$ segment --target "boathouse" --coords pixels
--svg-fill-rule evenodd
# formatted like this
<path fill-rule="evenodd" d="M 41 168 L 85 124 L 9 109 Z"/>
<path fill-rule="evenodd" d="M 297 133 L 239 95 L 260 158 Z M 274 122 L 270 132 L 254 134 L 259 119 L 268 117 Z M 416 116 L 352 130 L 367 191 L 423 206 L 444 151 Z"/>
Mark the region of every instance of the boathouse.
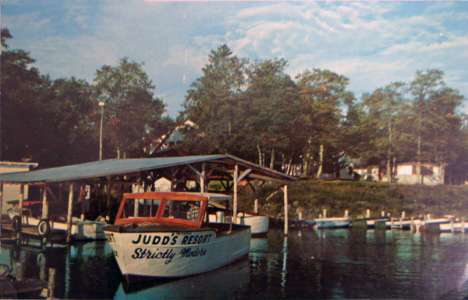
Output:
<path fill-rule="evenodd" d="M 164 177 L 171 182 L 171 189 L 176 191 L 178 186 L 191 180 L 196 182 L 200 192 L 207 192 L 208 183 L 212 180 L 220 181 L 225 193 L 233 194 L 233 216 L 235 220 L 238 210 L 237 205 L 238 199 L 237 190 L 239 181 L 246 181 L 251 188 L 255 189 L 252 181 L 273 182 L 278 184 L 279 189 L 284 191 L 284 211 L 285 220 L 284 233 L 288 234 L 288 211 L 288 184 L 297 179 L 282 173 L 255 164 L 230 155 L 206 155 L 204 156 L 164 157 L 156 158 L 112 159 L 47 169 L 18 173 L 0 174 L 0 202 L 3 197 L 3 185 L 18 185 L 19 210 L 22 214 L 25 191 L 29 186 L 37 186 L 41 188 L 42 202 L 42 218 L 48 220 L 50 199 L 56 200 L 61 198 L 56 191 L 68 190 L 67 222 L 68 226 L 68 240 L 70 240 L 73 206 L 80 196 L 76 192 L 83 193 L 87 189 L 104 189 L 111 191 L 114 185 L 126 186 L 130 189 L 138 186 L 145 190 L 148 184 Z M 110 201 L 110 192 L 107 192 L 107 197 L 108 205 Z"/>

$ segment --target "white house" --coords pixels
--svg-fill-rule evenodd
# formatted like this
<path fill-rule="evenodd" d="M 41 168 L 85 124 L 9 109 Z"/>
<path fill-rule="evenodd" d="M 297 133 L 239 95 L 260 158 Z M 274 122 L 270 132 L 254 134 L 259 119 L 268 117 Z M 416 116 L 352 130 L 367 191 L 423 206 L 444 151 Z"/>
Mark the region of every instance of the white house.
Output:
<path fill-rule="evenodd" d="M 399 163 L 396 168 L 396 173 L 395 175 L 398 179 L 398 184 L 414 184 L 421 183 L 421 180 L 418 180 L 417 170 L 418 168 L 418 162 L 408 162 L 406 163 Z M 444 184 L 444 170 L 439 165 L 432 163 L 421 163 L 422 184 L 427 185 L 433 185 Z"/>
<path fill-rule="evenodd" d="M 0 174 L 6 173 L 21 172 L 27 172 L 32 168 L 36 168 L 38 165 L 38 163 L 10 162 L 4 161 L 0 163 Z M 20 191 L 20 185 L 14 185 L 4 184 L 3 187 L 2 204 L 2 208 L 1 213 L 6 214 L 9 207 L 6 201 L 14 200 L 18 200 Z M 28 187 L 27 184 L 24 188 L 24 199 L 28 199 Z"/>

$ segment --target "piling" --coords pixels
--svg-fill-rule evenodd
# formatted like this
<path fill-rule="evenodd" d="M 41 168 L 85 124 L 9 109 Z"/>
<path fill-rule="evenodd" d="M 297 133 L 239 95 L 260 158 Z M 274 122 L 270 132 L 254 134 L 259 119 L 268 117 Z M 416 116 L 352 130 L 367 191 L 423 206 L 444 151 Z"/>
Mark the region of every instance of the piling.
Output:
<path fill-rule="evenodd" d="M 367 209 L 366 214 L 366 218 L 370 218 L 370 209 Z"/>
<path fill-rule="evenodd" d="M 55 282 L 55 278 L 56 270 L 53 268 L 49 268 L 48 288 L 48 295 L 47 299 L 53 299 L 54 295 Z"/>

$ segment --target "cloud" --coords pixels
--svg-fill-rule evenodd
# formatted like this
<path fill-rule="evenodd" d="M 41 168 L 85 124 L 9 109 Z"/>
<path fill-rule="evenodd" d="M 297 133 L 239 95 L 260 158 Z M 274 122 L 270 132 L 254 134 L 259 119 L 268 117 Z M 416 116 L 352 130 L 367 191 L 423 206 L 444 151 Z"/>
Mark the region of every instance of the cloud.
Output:
<path fill-rule="evenodd" d="M 49 73 L 53 78 L 74 76 L 92 81 L 95 71 L 105 64 L 114 65 L 124 56 L 139 63 L 145 62 L 144 69 L 157 87 L 156 92 L 169 106 L 169 110 L 174 118 L 190 84 L 202 75 L 201 69 L 207 62 L 209 52 L 226 43 L 237 56 L 253 59 L 285 58 L 289 64 L 287 72 L 293 77 L 306 69 L 318 68 L 331 70 L 350 79 L 350 89 L 358 96 L 363 92 L 370 92 L 393 81 L 411 81 L 415 71 L 438 67 L 445 72 L 447 84 L 468 96 L 467 46 L 468 36 L 468 2 L 399 2 L 395 1 L 315 2 L 306 1 L 268 2 L 261 1 L 223 2 L 153 2 L 119 1 L 117 6 L 114 2 L 98 1 L 67 1 L 27 2 L 20 1 L 16 4 L 2 6 L 2 26 L 9 28 L 14 38 L 10 43 L 12 47 L 29 51 L 37 61 L 36 65 L 42 73 Z"/>

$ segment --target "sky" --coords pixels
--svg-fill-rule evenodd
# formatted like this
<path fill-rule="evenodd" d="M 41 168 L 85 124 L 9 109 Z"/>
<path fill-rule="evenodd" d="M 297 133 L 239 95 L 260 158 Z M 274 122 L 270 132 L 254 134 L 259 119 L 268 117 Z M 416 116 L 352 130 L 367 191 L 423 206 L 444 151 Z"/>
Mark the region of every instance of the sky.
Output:
<path fill-rule="evenodd" d="M 29 52 L 41 74 L 48 74 L 52 79 L 73 77 L 83 79 L 92 84 L 96 71 L 105 65 L 114 66 L 124 57 L 143 65 L 143 69 L 156 87 L 154 92 L 167 106 L 167 114 L 173 118 L 177 116 L 191 83 L 202 76 L 202 68 L 207 64 L 209 53 L 225 43 L 237 57 L 253 60 L 283 58 L 289 63 L 286 71 L 292 78 L 308 69 L 329 70 L 350 79 L 348 89 L 359 99 L 363 93 L 370 93 L 393 82 L 411 82 L 417 70 L 439 69 L 444 72 L 444 81 L 448 87 L 455 89 L 468 99 L 468 1 L 296 1 L 174 1 L 92 0 L 62 0 L 25 1 L 1 0 L 1 28 L 8 28 L 13 38 L 7 42 L 11 49 L 21 49 Z M 468 105 L 464 105 L 460 112 L 468 113 Z"/>

